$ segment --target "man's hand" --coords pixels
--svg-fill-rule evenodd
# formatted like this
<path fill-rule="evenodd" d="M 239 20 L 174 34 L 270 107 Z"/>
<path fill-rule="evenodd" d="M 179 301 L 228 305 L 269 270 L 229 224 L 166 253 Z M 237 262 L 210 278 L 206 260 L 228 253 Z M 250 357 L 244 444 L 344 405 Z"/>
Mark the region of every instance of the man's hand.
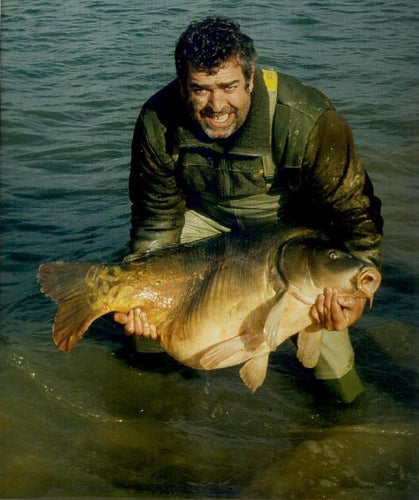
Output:
<path fill-rule="evenodd" d="M 124 333 L 128 335 L 143 336 L 155 340 L 158 338 L 155 325 L 150 325 L 148 322 L 146 313 L 139 308 L 135 308 L 137 309 L 130 310 L 127 314 L 118 312 L 114 312 L 114 321 L 124 325 Z"/>
<path fill-rule="evenodd" d="M 340 298 L 337 291 L 329 288 L 325 288 L 324 292 L 318 296 L 315 303 L 311 309 L 311 316 L 326 329 L 330 331 L 340 331 L 353 324 L 361 317 L 366 303 L 366 299 L 358 299 L 346 296 Z"/>

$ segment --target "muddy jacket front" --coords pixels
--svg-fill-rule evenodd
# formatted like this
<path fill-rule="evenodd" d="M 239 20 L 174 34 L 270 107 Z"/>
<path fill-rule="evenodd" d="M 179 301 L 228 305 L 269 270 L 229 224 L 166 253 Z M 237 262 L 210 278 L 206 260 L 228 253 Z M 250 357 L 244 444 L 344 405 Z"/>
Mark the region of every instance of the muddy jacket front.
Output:
<path fill-rule="evenodd" d="M 380 264 L 380 248 L 382 236 L 382 222 L 379 199 L 374 196 L 372 185 L 355 150 L 351 131 L 347 123 L 335 110 L 327 98 L 314 88 L 304 85 L 287 75 L 279 73 L 274 114 L 269 112 L 269 95 L 262 72 L 259 68 L 256 72 L 251 107 L 246 122 L 236 134 L 223 141 L 210 139 L 191 122 L 184 105 L 177 81 L 172 82 L 149 99 L 143 107 L 137 121 L 133 136 L 129 193 L 132 204 L 131 250 L 136 253 L 178 242 L 184 223 L 184 211 L 189 208 L 201 212 L 227 227 L 238 230 L 276 219 L 289 223 L 312 226 L 325 230 L 355 256 Z"/>

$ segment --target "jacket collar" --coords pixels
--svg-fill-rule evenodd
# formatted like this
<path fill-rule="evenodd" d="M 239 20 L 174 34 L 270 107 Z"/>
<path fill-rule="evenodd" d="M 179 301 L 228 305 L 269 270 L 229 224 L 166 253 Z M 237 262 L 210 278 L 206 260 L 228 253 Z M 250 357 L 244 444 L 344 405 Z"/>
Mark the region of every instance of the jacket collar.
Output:
<path fill-rule="evenodd" d="M 257 68 L 255 74 L 254 88 L 251 97 L 251 105 L 247 119 L 243 125 L 236 134 L 230 138 L 223 141 L 214 140 L 199 132 L 193 127 L 185 113 L 177 128 L 177 136 L 176 141 L 178 145 L 179 149 L 200 148 L 208 148 L 220 153 L 226 153 L 244 155 L 261 155 L 270 152 L 270 138 L 269 99 L 267 90 L 263 80 L 263 76 L 261 70 Z"/>

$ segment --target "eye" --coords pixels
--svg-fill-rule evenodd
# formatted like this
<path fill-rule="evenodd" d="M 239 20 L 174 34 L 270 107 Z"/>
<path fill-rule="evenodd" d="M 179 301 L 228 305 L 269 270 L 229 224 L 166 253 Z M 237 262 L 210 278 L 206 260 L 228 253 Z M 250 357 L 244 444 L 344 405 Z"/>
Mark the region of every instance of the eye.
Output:
<path fill-rule="evenodd" d="M 329 252 L 329 258 L 330 260 L 334 260 L 338 259 L 338 255 L 337 252 L 332 250 L 332 251 Z"/>
<path fill-rule="evenodd" d="M 207 89 L 200 87 L 194 87 L 192 90 L 195 95 L 204 95 L 207 91 Z"/>

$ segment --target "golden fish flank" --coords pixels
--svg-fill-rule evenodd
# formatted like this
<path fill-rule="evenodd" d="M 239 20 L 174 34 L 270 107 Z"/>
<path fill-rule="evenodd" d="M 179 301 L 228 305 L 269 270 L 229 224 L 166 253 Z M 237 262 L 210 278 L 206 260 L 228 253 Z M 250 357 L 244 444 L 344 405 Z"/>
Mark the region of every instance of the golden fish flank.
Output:
<path fill-rule="evenodd" d="M 127 272 L 129 268 L 125 266 L 117 266 L 97 265 L 90 268 L 86 278 L 86 286 L 89 291 L 88 298 L 91 307 L 95 309 L 102 309 L 108 311 L 113 310 L 119 306 L 119 311 L 127 311 L 134 307 L 140 302 L 149 301 L 164 309 L 170 308 L 174 298 L 162 295 L 160 288 L 162 284 L 162 279 L 156 279 L 150 282 L 145 276 L 141 266 L 133 266 L 132 272 Z M 144 283 L 143 287 L 139 288 L 137 283 Z"/>
<path fill-rule="evenodd" d="M 208 370 L 243 364 L 239 374 L 252 392 L 263 383 L 267 370 L 269 354 L 289 337 L 300 332 L 297 356 L 305 366 L 315 366 L 319 354 L 321 342 L 320 326 L 313 323 L 309 309 L 326 286 L 337 289 L 341 295 L 349 295 L 356 298 L 372 298 L 381 283 L 380 272 L 371 264 L 361 261 L 338 249 L 331 249 L 328 240 L 321 234 L 305 228 L 289 229 L 275 227 L 267 231 L 237 237 L 231 234 L 153 252 L 130 264 L 115 265 L 63 262 L 51 262 L 40 266 L 41 291 L 59 304 L 53 330 L 53 338 L 60 349 L 70 352 L 95 319 L 111 311 L 126 311 L 139 306 L 146 312 L 150 324 L 156 325 L 159 343 L 167 353 L 182 363 L 193 368 Z"/>

